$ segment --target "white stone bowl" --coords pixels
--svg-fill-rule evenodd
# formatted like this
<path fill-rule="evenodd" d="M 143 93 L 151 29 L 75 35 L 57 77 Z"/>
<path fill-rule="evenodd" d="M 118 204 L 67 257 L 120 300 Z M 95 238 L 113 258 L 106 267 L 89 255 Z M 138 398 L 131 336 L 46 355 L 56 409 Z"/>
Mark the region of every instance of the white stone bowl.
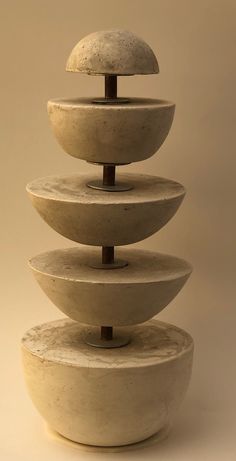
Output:
<path fill-rule="evenodd" d="M 156 315 L 173 300 L 186 282 L 192 270 L 191 265 L 182 259 L 167 255 L 138 249 L 118 250 L 116 256 L 121 259 L 128 261 L 128 266 L 114 270 L 95 269 L 89 265 L 101 259 L 101 251 L 93 248 L 73 248 L 56 250 L 41 254 L 31 259 L 29 263 L 34 275 L 40 286 L 52 302 L 65 314 L 76 321 L 97 326 L 105 325 L 122 326 L 136 324 L 144 322 Z"/>
<path fill-rule="evenodd" d="M 140 161 L 151 157 L 161 146 L 168 134 L 173 120 L 175 107 L 173 103 L 163 100 L 132 98 L 130 103 L 124 104 L 94 104 L 91 99 L 81 98 L 77 99 L 57 99 L 48 101 L 48 112 L 54 134 L 59 143 L 66 152 L 73 156 L 90 162 L 113 163 L 127 163 Z"/>
<path fill-rule="evenodd" d="M 33 205 L 45 221 L 56 231 L 71 240 L 87 245 L 103 246 L 124 245 L 136 242 L 144 239 L 156 232 L 168 222 L 176 212 L 184 197 L 185 193 L 184 187 L 178 183 L 167 179 L 146 175 L 124 174 L 117 176 L 121 180 L 132 185 L 134 189 L 124 192 L 116 192 L 110 193 L 89 188 L 86 184 L 100 176 L 82 175 L 63 175 L 36 179 L 27 185 L 27 190 Z"/>
<path fill-rule="evenodd" d="M 80 443 L 98 446 L 119 446 L 132 444 L 148 438 L 170 423 L 187 390 L 191 374 L 193 351 L 193 341 L 189 334 L 171 325 L 155 321 L 130 329 L 131 341 L 127 346 L 117 349 L 104 349 L 94 348 L 84 343 L 84 335 L 88 331 L 76 322 L 64 319 L 33 328 L 25 334 L 22 345 L 24 372 L 31 399 L 42 416 L 54 430 L 69 439 Z"/>

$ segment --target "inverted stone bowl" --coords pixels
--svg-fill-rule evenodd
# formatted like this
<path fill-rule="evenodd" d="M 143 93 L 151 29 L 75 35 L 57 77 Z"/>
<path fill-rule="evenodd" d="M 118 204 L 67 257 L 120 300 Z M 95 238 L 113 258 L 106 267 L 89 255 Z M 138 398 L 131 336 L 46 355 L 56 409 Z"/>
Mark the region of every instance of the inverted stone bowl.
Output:
<path fill-rule="evenodd" d="M 57 99 L 48 101 L 48 113 L 56 139 L 65 151 L 72 156 L 91 162 L 112 163 L 127 163 L 140 161 L 151 157 L 161 146 L 168 134 L 173 120 L 175 104 L 163 100 L 132 98 L 128 104 L 112 104 L 106 105 L 93 103 L 91 98 L 80 98 L 78 99 Z"/>
<path fill-rule="evenodd" d="M 91 266 L 101 258 L 101 253 L 97 248 L 76 248 L 56 250 L 45 253 L 32 258 L 29 263 L 34 275 L 40 286 L 54 304 L 69 317 L 79 322 L 94 325 L 107 325 L 122 326 L 141 323 L 153 317 L 172 301 L 186 282 L 192 270 L 190 264 L 183 260 L 172 256 L 136 249 L 125 250 L 121 249 L 117 250 L 118 257 L 127 261 L 129 265 L 123 268 L 110 270 L 100 269 L 95 269 Z"/>
<path fill-rule="evenodd" d="M 193 341 L 189 334 L 174 326 L 153 320 L 144 325 L 128 328 L 132 339 L 128 345 L 120 349 L 95 349 L 83 342 L 88 328 L 68 319 L 63 319 L 32 328 L 26 333 L 22 342 L 24 373 L 31 399 L 42 416 L 53 429 L 68 439 L 81 443 L 98 446 L 119 446 L 132 444 L 152 436 L 170 423 L 186 392 L 191 375 L 193 351 Z"/>
<path fill-rule="evenodd" d="M 56 231 L 71 240 L 88 245 L 103 246 L 124 245 L 136 242 L 144 239 L 156 232 L 170 220 L 177 210 L 181 203 L 185 194 L 185 188 L 178 183 L 167 179 L 146 175 L 123 174 L 117 176 L 123 181 L 132 185 L 134 189 L 124 192 L 117 192 L 109 193 L 105 191 L 99 191 L 89 188 L 86 184 L 97 177 L 89 175 L 67 175 L 39 178 L 28 184 L 27 190 L 34 206 L 44 220 Z"/>
<path fill-rule="evenodd" d="M 159 72 L 158 62 L 152 50 L 149 45 L 130 31 L 117 29 L 99 31 L 90 34 L 81 39 L 75 46 L 72 51 L 67 62 L 66 70 L 72 72 L 80 72 L 92 75 L 122 75 L 145 74 L 155 74 Z"/>

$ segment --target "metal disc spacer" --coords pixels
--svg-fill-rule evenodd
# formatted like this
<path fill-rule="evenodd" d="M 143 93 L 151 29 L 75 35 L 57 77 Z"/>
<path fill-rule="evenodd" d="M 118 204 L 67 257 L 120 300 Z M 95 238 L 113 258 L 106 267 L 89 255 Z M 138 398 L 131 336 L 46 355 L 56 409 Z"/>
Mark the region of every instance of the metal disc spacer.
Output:
<path fill-rule="evenodd" d="M 123 166 L 131 164 L 129 163 L 131 162 L 125 163 L 110 163 L 96 162 L 88 161 L 87 159 L 87 163 L 88 163 L 100 166 Z"/>
<path fill-rule="evenodd" d="M 87 182 L 87 187 L 94 189 L 99 190 L 110 192 L 117 192 L 128 191 L 133 189 L 133 186 L 129 184 L 117 181 L 114 185 L 105 185 L 102 180 L 94 180 L 88 183 Z"/>
<path fill-rule="evenodd" d="M 130 99 L 126 98 L 107 98 L 103 97 L 105 98 L 97 98 L 92 100 L 92 103 L 97 104 L 111 105 L 112 104 L 125 104 L 130 103 Z"/>
<path fill-rule="evenodd" d="M 128 261 L 118 259 L 113 262 L 109 263 L 103 263 L 99 261 L 97 263 L 95 262 L 91 264 L 89 264 L 89 267 L 96 269 L 111 270 L 122 268 L 128 266 Z"/>

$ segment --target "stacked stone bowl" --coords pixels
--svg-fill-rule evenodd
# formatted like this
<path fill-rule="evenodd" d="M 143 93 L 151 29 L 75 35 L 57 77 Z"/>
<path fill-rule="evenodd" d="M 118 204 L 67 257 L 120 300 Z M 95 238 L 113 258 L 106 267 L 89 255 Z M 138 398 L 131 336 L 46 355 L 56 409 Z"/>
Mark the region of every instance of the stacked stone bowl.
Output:
<path fill-rule="evenodd" d="M 182 288 L 191 273 L 191 265 L 182 259 L 151 251 L 123 247 L 147 238 L 163 227 L 175 214 L 185 195 L 184 186 L 172 180 L 143 174 L 116 174 L 116 167 L 144 160 L 155 154 L 168 135 L 174 116 L 174 104 L 164 100 L 141 98 L 122 98 L 117 96 L 117 77 L 139 74 L 155 74 L 159 72 L 157 60 L 152 50 L 145 42 L 128 31 L 113 30 L 93 33 L 80 40 L 72 51 L 67 63 L 67 71 L 105 76 L 105 96 L 101 98 L 65 98 L 48 101 L 48 112 L 54 134 L 65 152 L 75 157 L 100 166 L 104 174 L 79 174 L 52 176 L 36 179 L 26 186 L 33 205 L 45 222 L 61 235 L 77 243 L 75 247 L 47 252 L 32 258 L 29 263 L 35 277 L 43 291 L 59 309 L 69 317 L 34 327 L 25 334 L 22 341 L 24 373 L 31 398 L 40 413 L 54 431 L 75 442 L 102 447 L 126 446 L 145 440 L 167 427 L 184 396 L 191 376 L 193 341 L 188 333 L 174 326 L 151 319 L 169 304 Z"/>

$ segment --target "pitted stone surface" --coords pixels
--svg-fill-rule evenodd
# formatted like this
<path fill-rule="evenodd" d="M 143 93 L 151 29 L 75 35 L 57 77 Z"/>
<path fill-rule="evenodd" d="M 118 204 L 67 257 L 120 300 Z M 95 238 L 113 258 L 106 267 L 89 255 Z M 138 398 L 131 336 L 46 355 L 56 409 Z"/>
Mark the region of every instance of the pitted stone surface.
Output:
<path fill-rule="evenodd" d="M 92 33 L 81 39 L 73 49 L 67 62 L 66 71 L 80 72 L 97 75 L 105 75 L 106 74 L 113 75 L 154 74 L 159 72 L 158 62 L 150 46 L 143 40 L 127 30 L 114 29 L 112 30 L 100 31 Z"/>

